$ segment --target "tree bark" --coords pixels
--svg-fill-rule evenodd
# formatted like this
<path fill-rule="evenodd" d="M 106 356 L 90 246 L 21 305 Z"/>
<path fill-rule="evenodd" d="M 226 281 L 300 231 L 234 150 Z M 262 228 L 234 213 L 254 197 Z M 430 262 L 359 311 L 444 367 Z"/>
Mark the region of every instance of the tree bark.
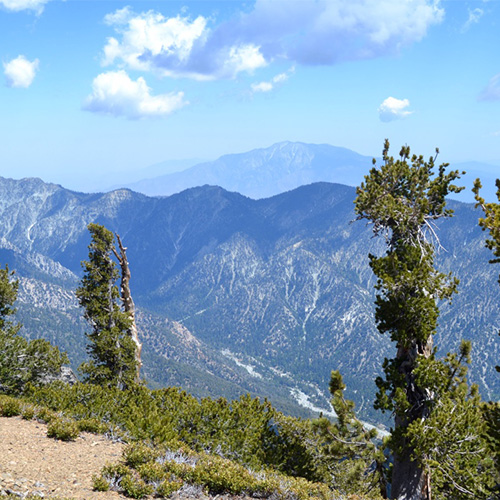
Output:
<path fill-rule="evenodd" d="M 425 344 L 418 343 L 410 348 L 398 347 L 397 358 L 401 360 L 400 371 L 405 377 L 407 398 L 412 407 L 404 418 L 398 415 L 395 416 L 395 425 L 396 429 L 407 426 L 416 419 L 428 418 L 429 408 L 427 402 L 432 395 L 416 385 L 413 373 L 418 356 L 427 358 L 431 356 L 433 348 L 433 339 L 431 335 Z M 404 500 L 431 500 L 430 480 L 429 473 L 423 469 L 421 465 L 411 459 L 412 449 L 405 445 L 403 455 L 395 454 L 393 468 L 391 486 L 391 499 Z"/>
<path fill-rule="evenodd" d="M 428 482 L 427 475 L 417 463 L 411 460 L 408 455 L 401 457 L 395 456 L 392 476 L 391 489 L 391 498 L 399 500 L 430 500 L 427 488 Z"/>
<path fill-rule="evenodd" d="M 129 316 L 131 320 L 131 324 L 128 330 L 128 332 L 136 346 L 135 352 L 136 370 L 136 382 L 140 383 L 140 371 L 142 364 L 141 357 L 142 345 L 139 340 L 135 317 L 135 305 L 133 301 L 130 289 L 130 281 L 131 275 L 126 253 L 126 247 L 123 246 L 120 236 L 115 233 L 119 248 L 119 254 L 113 246 L 113 252 L 118 261 L 121 268 L 121 299 L 124 310 Z"/>

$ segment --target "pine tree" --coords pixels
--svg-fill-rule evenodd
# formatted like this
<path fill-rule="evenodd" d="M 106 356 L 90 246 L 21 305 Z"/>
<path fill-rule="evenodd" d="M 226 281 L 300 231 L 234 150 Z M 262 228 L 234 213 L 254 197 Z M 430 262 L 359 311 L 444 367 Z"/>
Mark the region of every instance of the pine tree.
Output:
<path fill-rule="evenodd" d="M 484 199 L 480 196 L 479 192 L 482 186 L 479 178 L 475 180 L 473 190 L 476 201 L 476 208 L 479 207 L 483 210 L 485 216 L 484 218 L 480 218 L 478 222 L 483 231 L 488 230 L 490 238 L 485 241 L 486 247 L 492 251 L 494 256 L 489 262 L 493 264 L 500 263 L 500 178 L 496 180 L 497 196 L 499 203 L 486 203 Z M 500 365 L 496 365 L 496 370 L 500 373 Z M 498 282 L 500 283 L 500 274 Z"/>
<path fill-rule="evenodd" d="M 434 173 L 435 157 L 425 161 L 423 157 L 414 155 L 410 158 L 410 147 L 403 146 L 398 160 L 388 155 L 389 143 L 386 139 L 383 152 L 383 165 L 379 168 L 373 167 L 357 191 L 355 210 L 359 219 L 365 219 L 372 223 L 375 234 L 385 233 L 388 246 L 385 256 L 369 255 L 370 266 L 377 277 L 376 322 L 380 333 L 389 335 L 395 344 L 396 354 L 394 358 L 384 360 L 383 366 L 385 378 L 378 377 L 376 381 L 378 391 L 374 407 L 394 414 L 394 427 L 390 442 L 394 457 L 391 485 L 391 497 L 399 499 L 430 499 L 431 474 L 411 431 L 416 422 L 427 423 L 437 406 L 436 382 L 431 374 L 427 377 L 422 375 L 422 366 L 433 368 L 430 361 L 434 359 L 433 336 L 436 331 L 438 313 L 437 300 L 450 300 L 459 282 L 451 276 L 440 273 L 434 268 L 434 241 L 438 243 L 434 223 L 438 219 L 451 216 L 453 212 L 446 208 L 446 196 L 451 192 L 458 192 L 462 189 L 452 183 L 461 176 L 457 170 L 445 174 L 446 164 L 439 165 L 438 174 Z"/>
<path fill-rule="evenodd" d="M 65 353 L 61 353 L 57 347 L 51 345 L 47 340 L 41 339 L 27 340 L 18 334 L 22 326 L 10 319 L 16 312 L 16 308 L 13 306 L 17 298 L 19 282 L 13 278 L 14 272 L 9 271 L 8 265 L 4 269 L 0 268 L 0 392 L 16 395 L 22 393 L 28 383 L 36 385 L 42 383 L 50 377 L 57 377 L 60 373 L 62 364 L 68 364 L 68 359 Z"/>
<path fill-rule="evenodd" d="M 491 264 L 500 263 L 500 179 L 496 179 L 497 195 L 498 202 L 494 202 L 486 203 L 484 199 L 480 196 L 480 190 L 482 187 L 479 177 L 474 184 L 473 191 L 475 195 L 476 203 L 476 207 L 480 207 L 484 213 L 484 217 L 480 218 L 478 222 L 483 231 L 488 230 L 489 236 L 485 243 L 487 248 L 493 252 L 494 258 L 489 261 Z M 487 423 L 487 438 L 493 455 L 495 459 L 497 473 L 496 480 L 496 490 L 497 498 L 500 498 L 500 402 L 495 402 L 491 401 L 483 406 L 484 415 Z M 500 365 L 496 365 L 496 370 L 500 373 Z M 498 281 L 500 284 L 500 274 Z"/>
<path fill-rule="evenodd" d="M 434 354 L 428 358 L 421 360 L 414 372 L 416 384 L 421 387 L 426 387 L 431 397 L 429 403 L 430 411 L 427 418 L 414 420 L 405 431 L 405 438 L 410 443 L 414 457 L 427 473 L 429 481 L 432 480 L 432 499 L 437 500 L 445 500 L 490 499 L 495 482 L 495 472 L 493 456 L 488 448 L 486 436 L 488 427 L 477 385 L 468 386 L 467 376 L 471 347 L 470 342 L 462 341 L 458 354 L 448 354 L 443 361 L 436 359 Z"/>
<path fill-rule="evenodd" d="M 112 258 L 112 253 L 116 251 L 114 245 L 114 234 L 101 225 L 92 223 L 87 226 L 92 238 L 89 247 L 89 260 L 81 263 L 85 271 L 81 282 L 81 286 L 75 291 L 80 304 L 84 309 L 84 317 L 90 323 L 92 330 L 87 336 L 90 342 L 87 349 L 91 358 L 89 362 L 83 363 L 80 369 L 84 375 L 86 381 L 95 384 L 122 389 L 128 388 L 139 382 L 138 377 L 138 363 L 136 357 L 136 345 L 130 333 L 134 318 L 126 311 L 121 310 L 119 300 L 120 296 L 116 282 L 119 277 L 119 273 L 116 265 Z"/>
<path fill-rule="evenodd" d="M 326 470 L 335 489 L 345 494 L 363 494 L 370 498 L 386 498 L 387 490 L 386 477 L 384 466 L 386 459 L 382 449 L 375 444 L 377 437 L 377 430 L 373 428 L 368 429 L 357 417 L 354 410 L 354 402 L 344 398 L 345 385 L 339 371 L 332 371 L 329 387 L 332 398 L 331 402 L 337 417 L 335 423 L 323 417 L 312 421 L 312 427 L 319 440 L 318 466 Z"/>

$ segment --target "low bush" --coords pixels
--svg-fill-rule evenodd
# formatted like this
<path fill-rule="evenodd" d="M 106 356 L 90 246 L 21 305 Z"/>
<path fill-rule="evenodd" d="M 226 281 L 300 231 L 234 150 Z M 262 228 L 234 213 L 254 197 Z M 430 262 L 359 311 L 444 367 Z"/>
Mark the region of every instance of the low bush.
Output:
<path fill-rule="evenodd" d="M 121 477 L 120 487 L 125 495 L 131 498 L 140 499 L 152 494 L 155 490 L 154 485 L 148 484 L 137 475 L 127 474 Z"/>
<path fill-rule="evenodd" d="M 77 425 L 80 432 L 88 432 L 96 434 L 104 434 L 109 430 L 109 426 L 105 424 L 94 418 L 86 419 L 77 421 Z"/>
<path fill-rule="evenodd" d="M 179 490 L 183 487 L 183 481 L 179 479 L 174 480 L 166 480 L 162 482 L 157 486 L 156 490 L 156 494 L 161 497 L 167 498 L 171 496 L 175 492 Z"/>
<path fill-rule="evenodd" d="M 20 400 L 14 398 L 9 396 L 1 395 L 0 398 L 0 416 L 7 417 L 11 417 L 20 415 L 21 413 L 22 404 Z"/>
<path fill-rule="evenodd" d="M 47 431 L 47 436 L 53 438 L 58 439 L 64 441 L 71 441 L 76 439 L 79 435 L 79 430 L 78 425 L 75 421 L 68 419 L 58 418 L 53 420 L 48 424 Z"/>
<path fill-rule="evenodd" d="M 40 407 L 36 412 L 35 416 L 37 420 L 48 424 L 49 423 L 55 419 L 58 418 L 58 414 L 56 412 L 49 409 L 45 407 Z"/>
<path fill-rule="evenodd" d="M 36 411 L 37 410 L 34 405 L 27 403 L 26 403 L 22 405 L 21 411 L 21 415 L 23 419 L 27 420 L 31 420 L 35 417 Z"/>
<path fill-rule="evenodd" d="M 197 454 L 186 448 L 176 450 L 165 447 L 154 448 L 139 442 L 126 447 L 123 453 L 123 463 L 104 467 L 101 476 L 94 480 L 95 489 L 107 487 L 133 498 L 143 498 L 149 495 L 167 497 L 180 489 L 194 486 L 212 494 L 248 495 L 258 498 L 270 498 L 286 500 L 308 500 L 313 498 L 324 500 L 333 498 L 333 493 L 325 484 L 313 483 L 302 478 L 293 478 L 274 472 L 255 472 L 235 462 L 216 455 L 202 453 Z"/>
<path fill-rule="evenodd" d="M 206 487 L 211 493 L 218 494 L 223 493 L 240 494 L 246 491 L 256 491 L 258 480 L 246 469 L 243 466 L 217 456 L 213 456 L 203 455 L 190 472 L 189 479 L 196 484 Z"/>
<path fill-rule="evenodd" d="M 141 465 L 155 460 L 159 457 L 160 451 L 156 449 L 153 449 L 153 447 L 141 442 L 136 442 L 126 447 L 123 452 L 123 457 L 126 464 L 131 467 L 136 468 Z"/>
<path fill-rule="evenodd" d="M 110 489 L 110 485 L 108 481 L 102 476 L 103 475 L 99 476 L 94 475 L 92 478 L 93 489 L 96 491 L 104 492 L 109 490 Z"/>

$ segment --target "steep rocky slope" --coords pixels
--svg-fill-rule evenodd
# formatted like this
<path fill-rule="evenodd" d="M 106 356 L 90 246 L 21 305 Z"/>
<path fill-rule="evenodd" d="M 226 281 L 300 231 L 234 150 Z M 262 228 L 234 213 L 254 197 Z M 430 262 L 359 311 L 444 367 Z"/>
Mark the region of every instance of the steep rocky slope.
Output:
<path fill-rule="evenodd" d="M 89 237 L 85 226 L 94 220 L 119 233 L 127 246 L 133 277 L 133 296 L 140 309 L 139 323 L 145 342 L 145 373 L 152 384 L 179 384 L 199 395 L 223 395 L 234 397 L 245 391 L 269 397 L 283 410 L 298 413 L 301 405 L 329 410 L 327 391 L 330 370 L 341 369 L 352 395 L 367 417 L 379 419 L 370 409 L 374 390 L 373 378 L 380 372 L 382 358 L 391 350 L 388 340 L 378 334 L 373 320 L 374 278 L 368 266 L 367 254 L 383 252 L 384 241 L 371 238 L 370 228 L 353 221 L 354 188 L 320 182 L 267 199 L 255 200 L 215 187 L 194 188 L 166 198 L 150 198 L 124 189 L 105 194 L 78 194 L 36 179 L 12 180 L 0 179 L 0 261 L 16 269 L 20 278 L 20 314 L 26 336 L 45 336 L 67 349 L 75 365 L 85 357 L 84 324 L 73 294 L 81 273 L 80 261 L 86 258 Z M 500 346 L 496 333 L 499 324 L 497 270 L 488 264 L 489 255 L 483 246 L 484 236 L 477 226 L 478 214 L 472 206 L 452 202 L 457 216 L 440 224 L 441 250 L 436 261 L 442 270 L 455 272 L 461 280 L 460 293 L 451 305 L 443 303 L 438 342 L 440 353 L 456 347 L 462 337 L 474 340 L 472 379 L 478 382 L 486 398 L 500 397 L 500 383 L 493 367 L 499 360 Z"/>

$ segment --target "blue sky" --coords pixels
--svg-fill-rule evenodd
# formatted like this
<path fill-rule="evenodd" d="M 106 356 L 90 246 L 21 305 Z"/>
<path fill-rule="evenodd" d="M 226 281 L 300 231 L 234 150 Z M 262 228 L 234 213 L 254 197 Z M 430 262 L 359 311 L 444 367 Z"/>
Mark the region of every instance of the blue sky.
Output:
<path fill-rule="evenodd" d="M 430 156 L 438 145 L 442 162 L 480 161 L 500 164 L 500 7 L 499 1 L 389 0 L 307 0 L 205 1 L 0 0 L 0 55 L 3 73 L 0 88 L 0 175 L 17 178 L 35 176 L 81 190 L 100 183 L 115 184 L 143 168 L 162 161 L 191 158 L 214 159 L 223 154 L 245 151 L 287 140 L 344 146 L 366 155 L 379 155 L 386 136 L 397 150 L 401 144 L 409 144 L 414 152 Z"/>

